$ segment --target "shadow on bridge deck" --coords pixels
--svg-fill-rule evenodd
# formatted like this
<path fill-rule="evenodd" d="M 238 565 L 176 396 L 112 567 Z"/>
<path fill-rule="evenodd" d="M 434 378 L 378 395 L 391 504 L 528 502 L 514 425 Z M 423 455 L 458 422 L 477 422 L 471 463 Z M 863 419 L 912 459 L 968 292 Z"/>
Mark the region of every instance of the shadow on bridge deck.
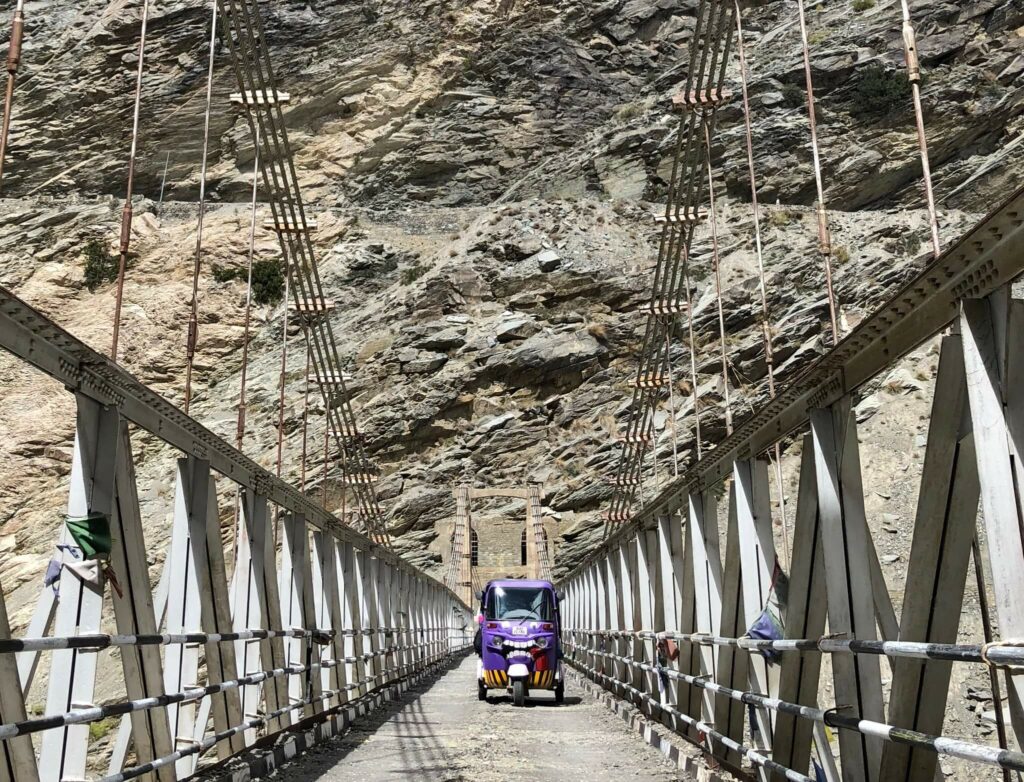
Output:
<path fill-rule="evenodd" d="M 443 674 L 411 689 L 398 701 L 357 722 L 348 734 L 319 746 L 278 772 L 289 782 L 358 780 L 362 782 L 402 779 L 441 780 L 448 782 L 503 782 L 507 779 L 617 781 L 624 777 L 647 780 L 689 779 L 643 742 L 603 706 L 580 692 L 570 681 L 563 706 L 555 706 L 552 693 L 540 692 L 525 708 L 515 709 L 508 698 L 493 696 L 486 704 L 477 700 L 475 680 L 476 657 L 471 655 Z"/>

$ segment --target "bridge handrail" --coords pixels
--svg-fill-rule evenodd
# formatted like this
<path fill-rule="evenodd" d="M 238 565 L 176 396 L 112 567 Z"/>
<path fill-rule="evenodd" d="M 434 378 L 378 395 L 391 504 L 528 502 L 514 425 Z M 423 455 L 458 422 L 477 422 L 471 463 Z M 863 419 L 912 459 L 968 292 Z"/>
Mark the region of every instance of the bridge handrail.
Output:
<path fill-rule="evenodd" d="M 567 642 L 574 655 L 577 649 L 583 649 L 588 654 L 616 661 L 634 669 L 669 677 L 748 705 L 758 706 L 779 713 L 785 713 L 824 724 L 830 727 L 846 729 L 894 743 L 905 744 L 938 754 L 986 764 L 1009 770 L 1024 771 L 1024 753 L 979 744 L 945 736 L 935 736 L 879 722 L 838 714 L 845 706 L 822 709 L 792 703 L 751 691 L 739 690 L 723 686 L 703 676 L 693 676 L 664 666 L 647 664 L 628 657 Z M 660 702 L 626 682 L 596 670 L 580 661 L 574 660 L 574 664 L 590 673 L 605 679 L 661 707 Z M 787 778 L 807 779 L 804 775 L 786 768 L 784 772 L 793 772 L 796 777 L 786 774 Z"/>
<path fill-rule="evenodd" d="M 865 654 L 896 658 L 925 659 L 969 663 L 987 664 L 997 667 L 1011 667 L 1024 666 L 1024 641 L 1006 641 L 983 644 L 949 644 L 851 639 L 829 635 L 816 639 L 786 639 L 778 640 L 717 636 L 709 634 L 646 630 L 626 631 L 575 629 L 565 629 L 564 633 L 606 638 L 652 640 L 671 640 L 703 646 L 728 646 L 756 652 L 771 651 L 783 653 Z"/>

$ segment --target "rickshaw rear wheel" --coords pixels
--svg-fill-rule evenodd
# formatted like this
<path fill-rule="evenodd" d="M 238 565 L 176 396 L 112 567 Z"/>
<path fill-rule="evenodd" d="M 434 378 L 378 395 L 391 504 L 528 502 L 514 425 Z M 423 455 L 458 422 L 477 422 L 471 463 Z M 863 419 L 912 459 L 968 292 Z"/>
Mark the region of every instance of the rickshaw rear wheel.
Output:
<path fill-rule="evenodd" d="M 513 701 L 515 706 L 520 707 L 524 705 L 526 695 L 525 684 L 522 680 L 518 680 L 513 683 Z"/>
<path fill-rule="evenodd" d="M 478 701 L 487 701 L 487 688 L 482 682 L 478 681 Z"/>
<path fill-rule="evenodd" d="M 554 692 L 555 694 L 555 702 L 558 704 L 562 704 L 564 701 L 564 697 L 565 693 L 564 684 L 560 682 L 555 688 Z"/>

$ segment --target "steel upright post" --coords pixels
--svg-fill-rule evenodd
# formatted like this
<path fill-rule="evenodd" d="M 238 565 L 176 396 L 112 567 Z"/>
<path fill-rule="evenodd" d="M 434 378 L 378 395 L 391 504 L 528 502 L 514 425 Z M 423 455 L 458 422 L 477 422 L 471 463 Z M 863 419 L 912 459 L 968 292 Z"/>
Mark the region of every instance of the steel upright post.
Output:
<path fill-rule="evenodd" d="M 874 593 L 870 577 L 870 558 L 873 548 L 865 517 L 856 429 L 850 397 L 845 397 L 830 408 L 811 410 L 810 418 L 816 468 L 818 501 L 826 571 L 829 628 L 831 633 L 847 633 L 851 637 L 864 640 L 877 640 Z M 884 718 L 879 661 L 875 656 L 839 655 L 832 660 L 836 700 L 864 719 L 882 722 Z M 845 782 L 873 782 L 878 779 L 882 740 L 855 731 L 839 729 L 843 775 Z"/>
<path fill-rule="evenodd" d="M 338 579 L 337 547 L 333 538 L 329 533 L 317 530 L 313 532 L 312 578 L 315 598 L 315 622 L 318 629 L 335 633 L 329 645 L 324 647 L 336 663 L 331 669 L 321 669 L 320 681 L 323 690 L 332 690 L 338 693 L 327 702 L 326 707 L 337 707 L 348 700 L 348 678 L 345 661 L 345 630 Z"/>
<path fill-rule="evenodd" d="M 742 578 L 743 604 L 743 632 L 752 627 L 769 604 L 776 584 L 776 578 L 781 572 L 775 551 L 772 525 L 768 465 L 763 461 L 755 459 L 735 462 L 733 470 L 733 486 L 739 537 L 739 555 Z M 774 696 L 778 694 L 778 668 L 769 668 L 761 655 L 749 655 L 749 684 L 754 691 Z M 756 710 L 757 728 L 764 747 L 768 749 L 773 747 L 774 714 L 763 708 Z M 769 774 L 761 768 L 758 775 L 766 780 Z"/>
<path fill-rule="evenodd" d="M 349 673 L 348 677 L 352 690 L 349 695 L 350 700 L 367 694 L 372 687 L 368 687 L 365 654 L 365 642 L 362 605 L 363 601 L 362 594 L 363 586 L 357 554 L 353 545 L 348 542 L 338 542 L 339 551 L 338 564 L 340 568 L 338 581 L 342 591 L 343 619 L 343 628 L 346 632 L 345 651 Z"/>
<path fill-rule="evenodd" d="M 735 481 L 729 487 L 728 523 L 721 589 L 721 616 L 716 634 L 726 637 L 738 637 L 746 631 L 743 619 L 743 596 L 741 580 L 741 543 L 736 501 L 737 487 Z M 748 652 L 726 645 L 718 651 L 715 673 L 715 682 L 730 689 L 743 689 L 748 681 L 749 657 Z M 723 735 L 742 743 L 747 709 L 745 705 L 723 695 L 715 695 L 715 713 L 714 727 Z M 741 761 L 740 754 L 730 749 L 723 749 L 722 754 L 730 764 L 738 767 Z"/>
<path fill-rule="evenodd" d="M 119 429 L 119 448 L 115 481 L 115 502 L 111 519 L 111 567 L 114 573 L 120 574 L 121 591 L 111 590 L 117 633 L 129 635 L 145 635 L 159 632 L 150 585 L 145 538 L 139 506 L 133 456 L 128 424 L 122 420 Z M 127 697 L 133 700 L 164 695 L 163 668 L 160 650 L 152 645 L 122 648 L 121 658 Z M 172 745 L 166 709 L 153 709 L 130 714 L 136 757 L 141 762 L 147 762 L 171 754 Z M 174 782 L 174 770 L 170 765 L 158 770 L 157 777 L 161 782 Z"/>
<path fill-rule="evenodd" d="M 1023 638 L 1024 634 L 1024 511 L 1019 488 L 1024 480 L 1024 467 L 1021 460 L 1024 446 L 1024 362 L 1021 358 L 1024 353 L 1024 301 L 1011 298 L 1009 288 L 1005 289 L 983 300 L 963 300 L 961 321 L 966 379 L 979 473 L 982 514 L 984 520 L 999 629 L 1003 638 Z M 1006 671 L 1007 691 L 1012 727 L 1018 743 L 1024 745 L 1024 671 Z"/>
<path fill-rule="evenodd" d="M 0 782 L 38 782 L 39 778 L 38 769 L 31 736 L 12 737 L 0 744 Z M 28 719 L 24 697 L 21 689 L 16 660 L 12 655 L 0 655 L 0 720 L 4 723 L 20 722 Z M 10 628 L 5 601 L 0 587 L 0 639 L 6 640 L 10 639 Z"/>
<path fill-rule="evenodd" d="M 689 553 L 691 558 L 696 606 L 695 621 L 695 632 L 718 635 L 722 612 L 722 574 L 716 504 L 714 497 L 709 491 L 699 494 L 691 494 L 689 498 Z M 700 658 L 700 675 L 714 677 L 717 671 L 717 653 L 714 647 L 701 646 L 698 651 Z M 706 690 L 701 689 L 704 722 L 709 722 L 715 719 L 714 696 Z"/>
<path fill-rule="evenodd" d="M 119 416 L 116 408 L 103 406 L 82 394 L 78 394 L 76 431 L 71 472 L 67 516 L 76 519 L 110 518 L 114 504 L 114 489 L 119 437 Z M 94 582 L 81 577 L 69 566 L 75 559 L 64 550 L 59 582 L 61 598 L 56 613 L 53 635 L 66 636 L 100 632 L 105 577 L 99 569 Z M 46 714 L 64 714 L 79 704 L 93 704 L 97 661 L 95 653 L 76 649 L 53 651 L 46 707 Z M 82 724 L 65 726 L 44 732 L 42 736 L 39 769 L 41 779 L 85 779 L 89 739 L 89 725 Z M 65 529 L 62 536 L 70 544 L 70 536 Z"/>
<path fill-rule="evenodd" d="M 789 579 L 789 592 L 786 610 L 785 635 L 787 639 L 819 638 L 825 630 L 827 602 L 821 599 L 825 589 L 824 562 L 821 539 L 813 442 L 808 434 L 802 442 L 798 497 L 793 538 L 792 566 Z M 784 655 L 781 664 L 779 694 L 780 699 L 816 708 L 820 676 L 821 654 L 807 655 Z M 772 758 L 788 768 L 805 768 L 809 767 L 812 738 L 812 724 L 791 714 L 781 713 L 776 715 Z M 818 745 L 819 757 L 825 763 L 832 760 L 831 747 Z M 827 776 L 828 782 L 837 782 L 837 774 Z M 832 767 L 828 765 L 824 768 L 828 775 Z"/>
<path fill-rule="evenodd" d="M 944 337 L 942 341 L 906 583 L 899 640 L 947 644 L 956 643 L 978 507 L 980 490 L 967 398 L 961 338 L 958 334 Z M 890 724 L 937 736 L 942 732 L 952 664 L 948 661 L 892 659 L 893 680 L 888 717 Z M 901 744 L 887 743 L 882 754 L 881 778 L 930 782 L 936 777 L 937 755 Z"/>

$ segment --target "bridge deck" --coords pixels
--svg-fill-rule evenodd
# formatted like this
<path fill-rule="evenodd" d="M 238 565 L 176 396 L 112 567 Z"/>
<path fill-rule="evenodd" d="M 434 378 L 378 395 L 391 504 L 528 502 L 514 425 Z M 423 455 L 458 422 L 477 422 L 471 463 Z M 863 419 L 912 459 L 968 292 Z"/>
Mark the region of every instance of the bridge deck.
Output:
<path fill-rule="evenodd" d="M 627 728 L 624 723 L 570 682 L 564 705 L 556 706 L 551 693 L 540 693 L 524 709 L 516 709 L 508 699 L 493 696 L 487 704 L 476 700 L 475 681 L 476 656 L 471 655 L 439 678 L 411 689 L 391 707 L 358 722 L 350 733 L 310 751 L 281 772 L 289 782 L 329 782 L 410 779 L 483 782 L 509 779 L 511 774 L 530 780 L 587 779 L 593 781 L 620 780 L 624 777 L 651 780 L 689 779 Z"/>

